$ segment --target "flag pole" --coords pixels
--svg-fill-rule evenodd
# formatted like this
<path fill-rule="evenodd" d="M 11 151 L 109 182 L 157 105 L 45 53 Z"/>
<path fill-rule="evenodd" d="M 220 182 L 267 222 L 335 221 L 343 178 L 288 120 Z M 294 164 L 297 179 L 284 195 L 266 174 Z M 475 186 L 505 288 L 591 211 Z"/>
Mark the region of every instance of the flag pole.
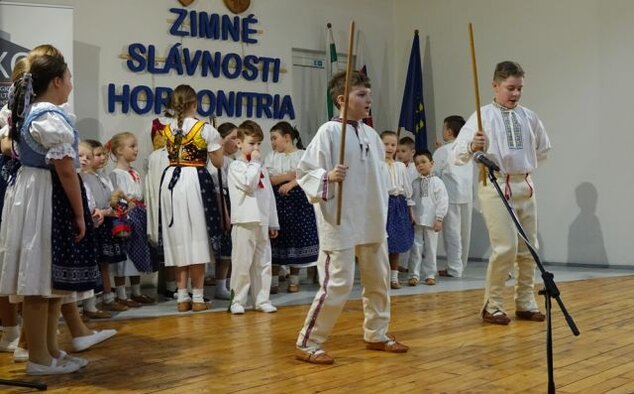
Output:
<path fill-rule="evenodd" d="M 483 131 L 482 121 L 481 116 L 480 98 L 478 76 L 474 40 L 474 36 L 473 32 L 472 23 L 468 23 L 468 27 L 470 43 L 471 57 L 472 68 L 474 83 L 474 88 L 475 100 L 477 123 L 478 131 Z M 479 174 L 479 179 L 486 187 L 486 173 L 485 166 L 481 164 Z"/>
<path fill-rule="evenodd" d="M 341 131 L 339 155 L 339 159 L 338 164 L 343 165 L 345 157 L 345 145 L 347 126 L 347 117 L 350 86 L 350 81 L 352 70 L 352 57 L 354 42 L 354 36 L 355 22 L 351 21 L 349 29 L 349 42 L 347 56 L 347 62 L 344 93 L 344 100 L 341 119 Z M 343 196 L 343 182 L 338 182 L 337 197 L 336 224 L 341 225 L 341 219 Z"/>

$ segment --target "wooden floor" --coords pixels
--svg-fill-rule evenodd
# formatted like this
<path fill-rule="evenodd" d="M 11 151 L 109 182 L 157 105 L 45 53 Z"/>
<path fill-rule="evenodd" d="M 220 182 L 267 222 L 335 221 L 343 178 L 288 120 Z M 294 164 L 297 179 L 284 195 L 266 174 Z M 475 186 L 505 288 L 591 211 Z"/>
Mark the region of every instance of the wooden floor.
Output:
<path fill-rule="evenodd" d="M 317 366 L 295 361 L 293 357 L 295 339 L 309 306 L 285 307 L 275 314 L 248 312 L 242 316 L 214 313 L 103 323 L 94 327 L 115 328 L 120 332 L 115 338 L 83 354 L 91 362 L 86 369 L 74 374 L 38 379 L 48 384 L 50 392 L 80 393 L 115 392 L 304 393 L 321 392 L 391 393 L 410 392 L 453 393 L 546 392 L 545 324 L 513 320 L 509 327 L 483 325 L 477 314 L 482 298 L 482 290 L 393 297 L 391 333 L 412 348 L 408 354 L 398 355 L 365 350 L 361 339 L 362 309 L 360 301 L 351 301 L 347 305 L 326 348 L 337 359 L 333 366 Z M 559 283 L 563 299 L 581 331 L 581 336 L 573 337 L 557 307 L 554 314 L 555 381 L 558 393 L 634 393 L 634 276 L 614 278 Z M 13 364 L 8 353 L 0 356 L 0 378 L 34 380 L 23 373 L 24 364 Z M 4 392 L 30 392 L 26 389 L 0 388 Z M 63 345 L 68 344 L 67 330 L 62 327 Z M 508 305 L 512 305 L 511 292 L 508 288 Z"/>

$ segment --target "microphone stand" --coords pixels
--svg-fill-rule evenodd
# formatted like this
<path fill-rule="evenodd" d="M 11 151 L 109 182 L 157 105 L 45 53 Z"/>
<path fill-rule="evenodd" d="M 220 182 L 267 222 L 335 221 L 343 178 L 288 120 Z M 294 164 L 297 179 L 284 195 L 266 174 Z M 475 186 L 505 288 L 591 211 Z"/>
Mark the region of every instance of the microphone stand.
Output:
<path fill-rule="evenodd" d="M 33 383 L 22 381 L 14 380 L 10 380 L 0 379 L 0 385 L 4 385 L 17 387 L 34 388 L 38 390 L 39 391 L 45 391 L 47 390 L 47 386 L 46 384 L 38 383 Z"/>
<path fill-rule="evenodd" d="M 573 319 L 568 312 L 560 297 L 560 292 L 554 280 L 554 275 L 545 269 L 534 247 L 530 243 L 526 234 L 515 213 L 507 200 L 504 196 L 501 190 L 494 173 L 488 166 L 488 177 L 493 185 L 512 219 L 516 227 L 518 232 L 526 244 L 535 262 L 541 273 L 544 285 L 543 289 L 539 290 L 538 294 L 543 295 L 545 299 L 545 303 L 547 327 L 546 343 L 548 376 L 548 394 L 555 394 L 553 358 L 552 327 L 552 320 L 551 316 L 552 306 L 552 298 L 556 300 L 563 314 L 568 325 L 575 336 L 581 335 Z"/>

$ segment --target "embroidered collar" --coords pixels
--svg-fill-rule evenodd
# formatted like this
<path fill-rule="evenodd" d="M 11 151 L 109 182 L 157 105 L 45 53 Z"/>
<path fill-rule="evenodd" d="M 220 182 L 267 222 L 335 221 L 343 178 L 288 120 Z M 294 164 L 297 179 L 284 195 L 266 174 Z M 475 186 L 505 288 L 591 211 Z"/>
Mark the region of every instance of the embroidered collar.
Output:
<path fill-rule="evenodd" d="M 502 111 L 507 112 L 511 112 L 515 110 L 515 108 L 508 108 L 499 104 L 493 98 L 492 103 L 494 106 Z"/>

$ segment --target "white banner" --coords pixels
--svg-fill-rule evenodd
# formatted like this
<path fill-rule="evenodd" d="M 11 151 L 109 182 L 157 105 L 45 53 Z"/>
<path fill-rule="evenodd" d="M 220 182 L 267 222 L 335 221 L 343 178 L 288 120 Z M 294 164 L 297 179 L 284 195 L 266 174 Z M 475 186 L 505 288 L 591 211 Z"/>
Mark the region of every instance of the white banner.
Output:
<path fill-rule="evenodd" d="M 32 48 L 42 44 L 51 44 L 61 51 L 72 72 L 73 56 L 73 8 L 65 6 L 45 5 L 6 2 L 0 1 L 0 106 L 4 105 L 7 100 L 11 74 L 15 64 L 20 58 L 25 56 Z M 72 93 L 69 99 L 72 109 Z"/>

